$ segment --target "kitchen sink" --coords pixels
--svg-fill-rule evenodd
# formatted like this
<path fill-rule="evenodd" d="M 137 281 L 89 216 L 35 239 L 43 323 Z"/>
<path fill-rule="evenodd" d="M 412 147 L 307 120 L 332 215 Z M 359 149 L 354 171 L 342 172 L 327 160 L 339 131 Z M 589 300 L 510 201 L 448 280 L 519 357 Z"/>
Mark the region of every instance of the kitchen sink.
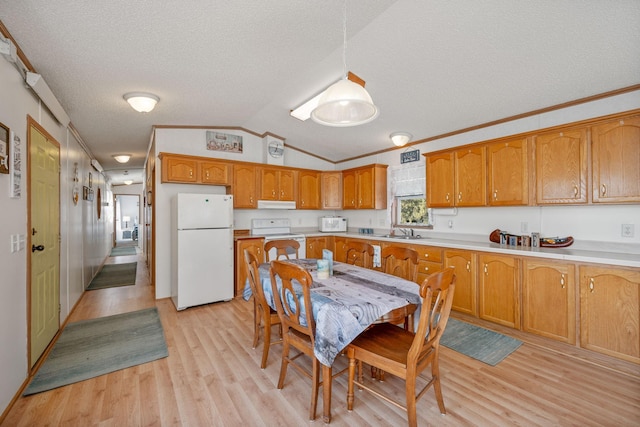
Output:
<path fill-rule="evenodd" d="M 412 235 L 414 236 L 408 235 L 395 235 L 388 234 L 384 235 L 381 235 L 377 237 L 396 239 L 401 240 L 416 240 L 423 239 L 424 237 L 420 235 Z"/>

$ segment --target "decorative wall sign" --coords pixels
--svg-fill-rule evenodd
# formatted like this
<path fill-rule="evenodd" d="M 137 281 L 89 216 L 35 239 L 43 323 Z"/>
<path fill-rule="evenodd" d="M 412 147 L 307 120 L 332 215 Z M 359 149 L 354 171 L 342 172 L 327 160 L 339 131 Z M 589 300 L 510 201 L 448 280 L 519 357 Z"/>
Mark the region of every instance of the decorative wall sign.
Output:
<path fill-rule="evenodd" d="M 243 153 L 243 140 L 242 136 L 213 131 L 206 131 L 206 146 L 207 150 L 221 151 L 237 153 Z"/>
<path fill-rule="evenodd" d="M 415 150 L 403 152 L 401 154 L 401 163 L 405 163 L 418 161 L 420 156 L 420 150 Z"/>
<path fill-rule="evenodd" d="M 9 152 L 11 161 L 10 164 L 10 198 L 21 198 L 21 175 L 22 171 L 21 150 L 21 140 L 12 130 L 10 133 L 10 148 Z"/>
<path fill-rule="evenodd" d="M 83 200 L 89 200 L 89 187 L 85 186 L 83 186 L 83 190 L 82 195 Z"/>
<path fill-rule="evenodd" d="M 9 128 L 0 123 L 0 173 L 9 174 L 9 150 L 10 132 Z"/>

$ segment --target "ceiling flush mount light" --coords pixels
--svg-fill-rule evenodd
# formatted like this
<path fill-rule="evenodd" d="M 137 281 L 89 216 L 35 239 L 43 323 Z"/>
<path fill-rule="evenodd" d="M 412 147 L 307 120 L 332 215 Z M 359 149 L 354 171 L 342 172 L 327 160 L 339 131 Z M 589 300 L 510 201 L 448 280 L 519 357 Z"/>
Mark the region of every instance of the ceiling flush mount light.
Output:
<path fill-rule="evenodd" d="M 395 132 L 391 134 L 390 135 L 390 139 L 392 140 L 393 144 L 399 147 L 401 147 L 405 145 L 411 140 L 412 136 L 410 133 L 404 132 Z"/>
<path fill-rule="evenodd" d="M 149 93 L 139 92 L 132 92 L 124 95 L 123 97 L 136 111 L 144 113 L 152 111 L 159 100 L 158 96 Z"/>
<path fill-rule="evenodd" d="M 329 87 L 320 97 L 318 101 L 318 105 L 311 113 L 311 118 L 316 122 L 323 125 L 337 127 L 343 127 L 354 126 L 364 124 L 373 120 L 378 116 L 379 112 L 376 106 L 374 105 L 371 97 L 362 85 L 353 82 L 348 79 L 346 61 L 347 34 L 346 25 L 346 0 L 344 2 L 343 25 L 343 56 L 344 78 Z"/>
<path fill-rule="evenodd" d="M 130 160 L 131 156 L 132 155 L 126 154 L 119 154 L 113 156 L 116 161 L 120 163 L 126 163 Z"/>
<path fill-rule="evenodd" d="M 125 185 L 130 185 L 134 182 L 131 180 L 127 180 L 123 181 Z"/>

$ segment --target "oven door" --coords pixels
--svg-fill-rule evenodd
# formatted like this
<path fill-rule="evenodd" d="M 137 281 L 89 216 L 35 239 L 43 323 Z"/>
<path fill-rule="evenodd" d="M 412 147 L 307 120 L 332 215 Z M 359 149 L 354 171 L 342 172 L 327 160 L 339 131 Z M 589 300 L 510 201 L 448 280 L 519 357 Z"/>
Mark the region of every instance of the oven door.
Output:
<path fill-rule="evenodd" d="M 270 241 L 277 240 L 293 240 L 297 241 L 300 245 L 298 252 L 298 258 L 294 252 L 288 255 L 290 259 L 302 258 L 306 258 L 306 239 L 304 235 L 293 235 L 291 236 L 265 236 L 265 244 Z M 268 255 L 268 259 L 272 260 L 276 260 L 276 249 L 271 249 Z"/>

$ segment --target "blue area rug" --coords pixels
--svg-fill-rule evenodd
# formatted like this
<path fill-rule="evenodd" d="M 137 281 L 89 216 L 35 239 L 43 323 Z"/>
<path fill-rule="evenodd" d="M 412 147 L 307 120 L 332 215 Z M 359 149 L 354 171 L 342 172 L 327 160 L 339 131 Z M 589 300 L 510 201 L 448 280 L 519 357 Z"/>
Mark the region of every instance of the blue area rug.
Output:
<path fill-rule="evenodd" d="M 169 356 L 161 322 L 156 307 L 133 312 L 70 323 L 64 329 L 44 363 L 38 370 L 23 395 L 25 396 L 60 387 L 140 364 Z"/>
<path fill-rule="evenodd" d="M 444 346 L 490 365 L 495 366 L 510 354 L 522 345 L 521 341 L 468 323 L 449 318 L 445 331 L 440 342 Z"/>
<path fill-rule="evenodd" d="M 93 279 L 87 288 L 87 290 L 93 290 L 113 287 L 128 286 L 135 285 L 137 262 L 131 263 L 105 264 Z"/>

